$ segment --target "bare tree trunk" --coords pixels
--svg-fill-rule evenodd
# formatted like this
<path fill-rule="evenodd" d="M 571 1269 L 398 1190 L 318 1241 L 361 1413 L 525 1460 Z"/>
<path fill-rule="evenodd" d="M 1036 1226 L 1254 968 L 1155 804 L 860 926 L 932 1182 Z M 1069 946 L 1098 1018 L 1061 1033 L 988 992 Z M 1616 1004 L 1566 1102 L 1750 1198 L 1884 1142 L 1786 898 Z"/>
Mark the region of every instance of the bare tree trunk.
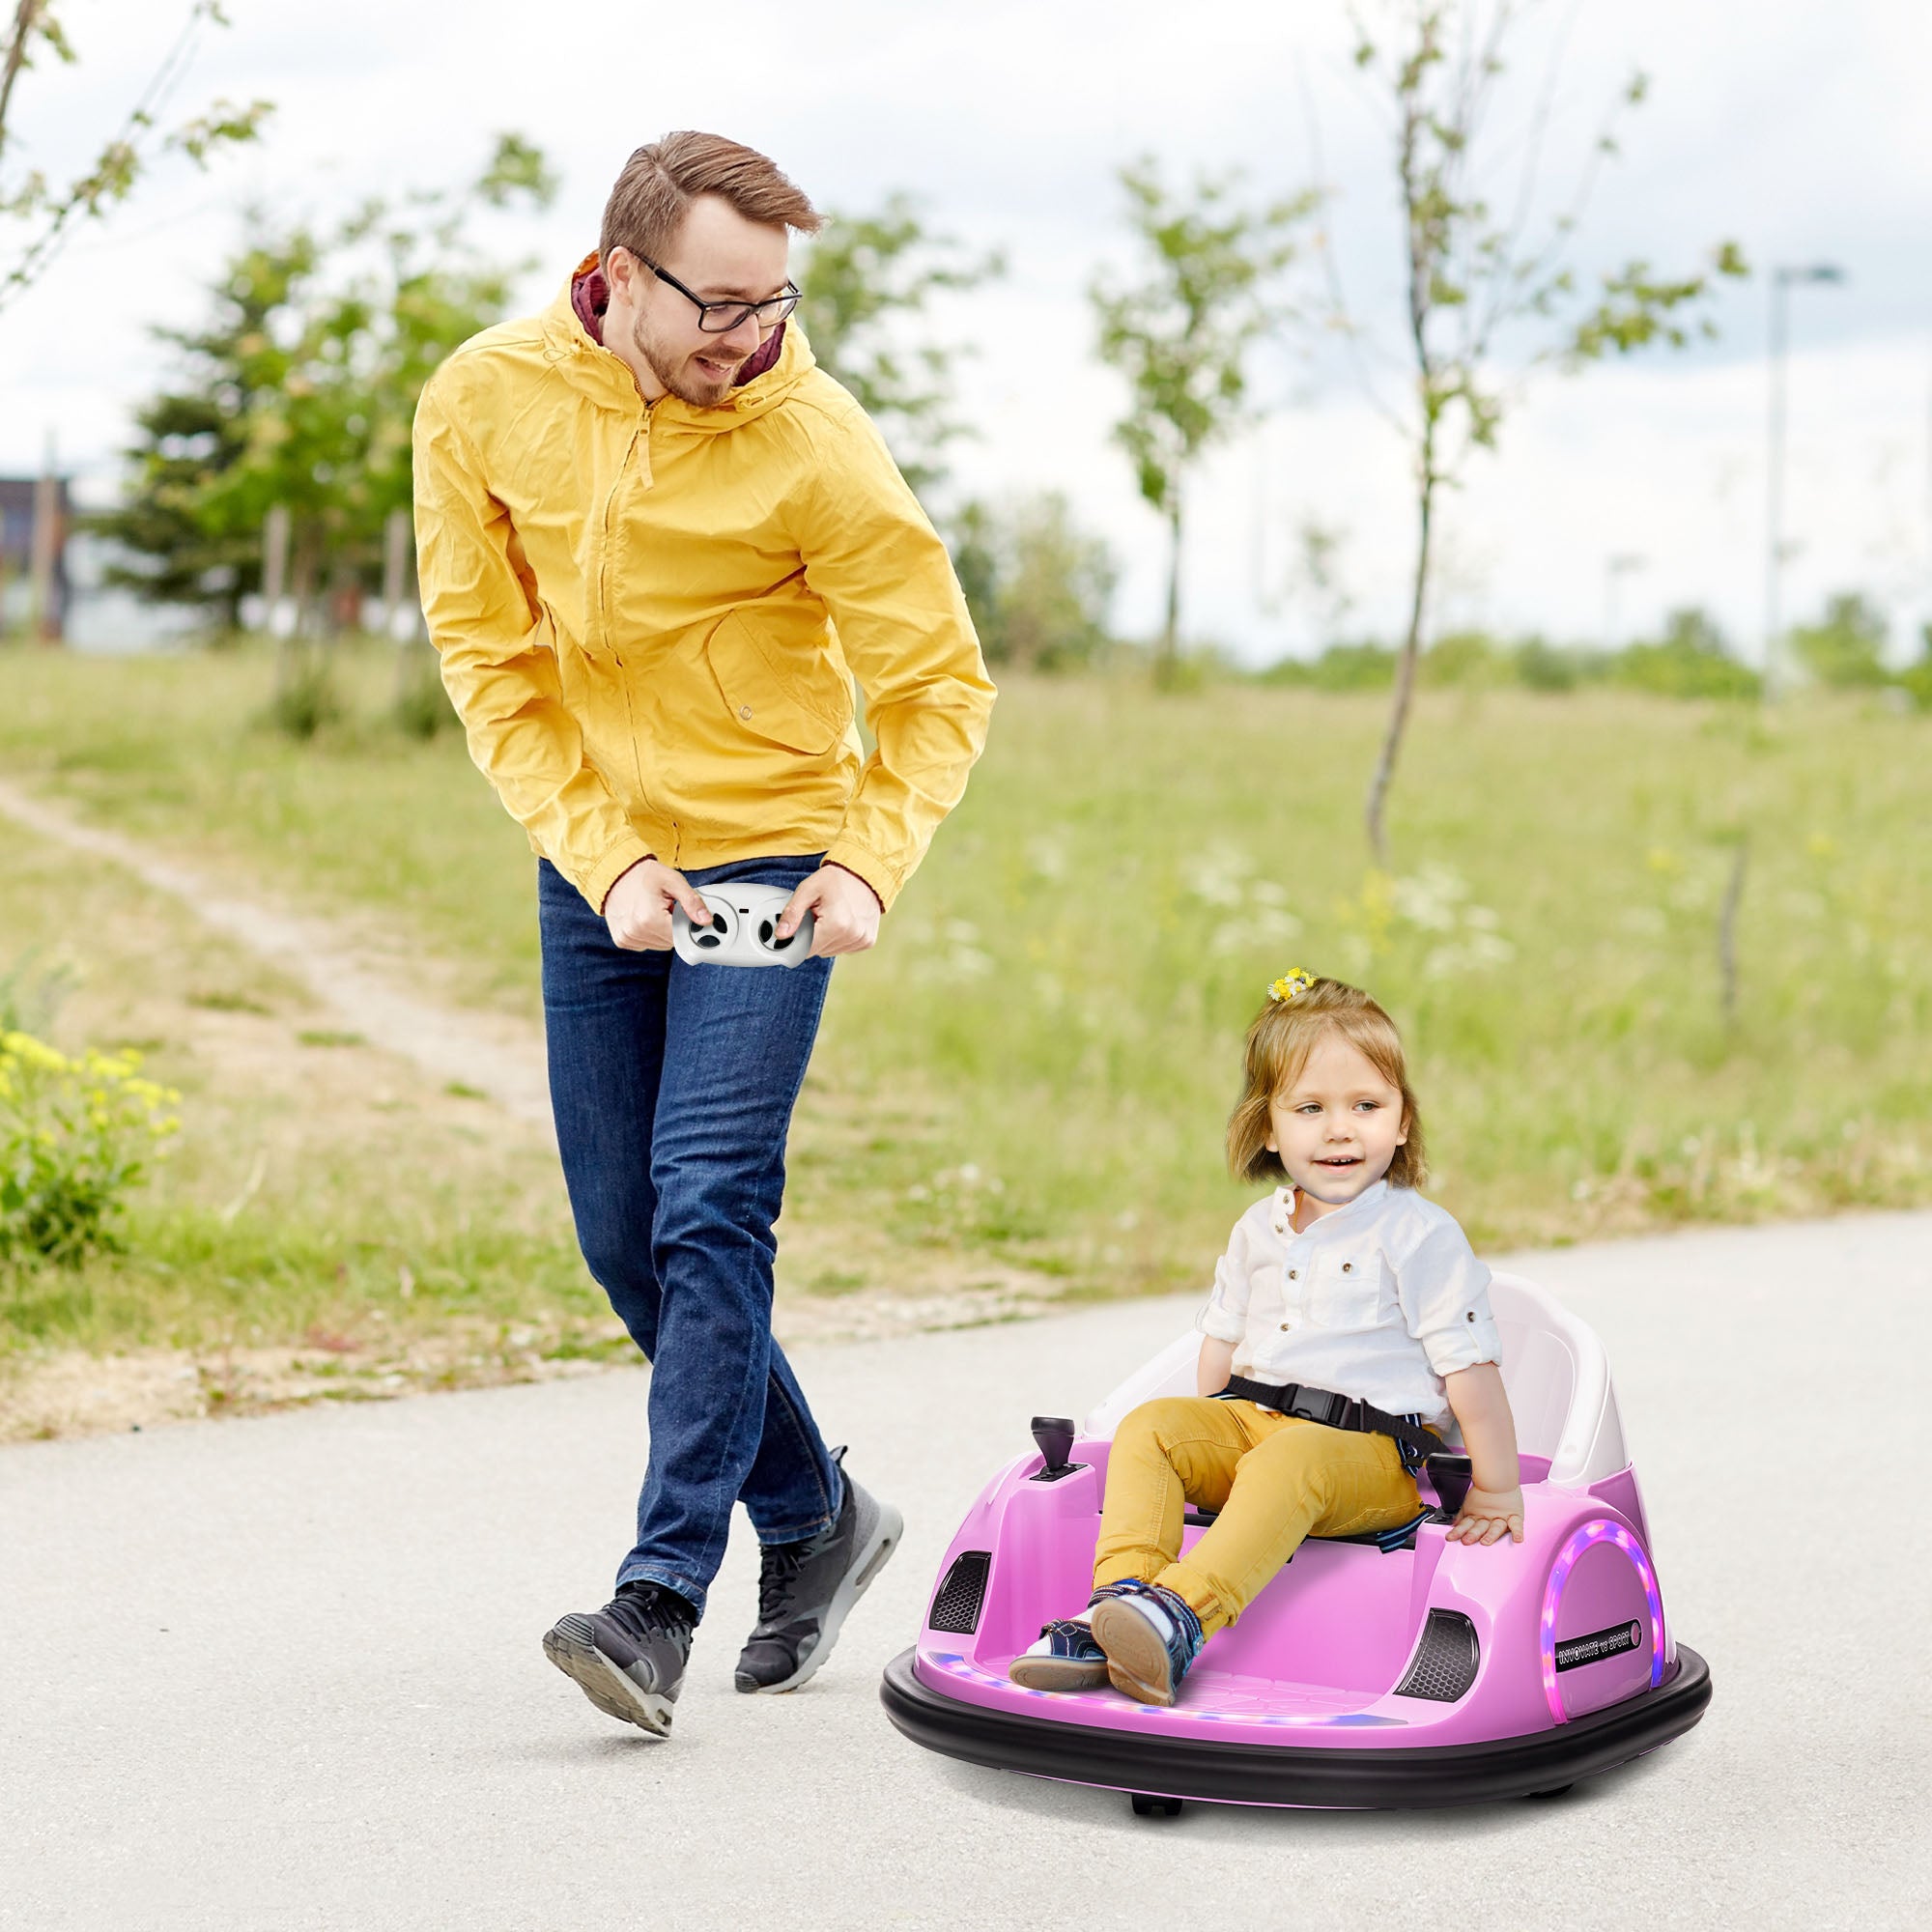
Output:
<path fill-rule="evenodd" d="M 413 536 L 409 512 L 400 508 L 391 510 L 385 520 L 383 604 L 384 632 L 395 647 L 394 703 L 401 707 L 418 671 L 419 602 L 412 598 L 405 604 L 412 578 Z"/>
<path fill-rule="evenodd" d="M 281 612 L 285 594 L 290 547 L 291 518 L 287 504 L 278 503 L 270 507 L 264 522 L 261 582 L 263 632 L 272 637 L 280 637 Z"/>
<path fill-rule="evenodd" d="M 1366 829 L 1375 863 L 1386 870 L 1389 859 L 1383 812 L 1410 706 L 1430 582 L 1434 497 L 1440 479 L 1437 464 L 1437 437 L 1441 405 L 1428 329 L 1435 307 L 1435 275 L 1440 250 L 1436 218 L 1427 183 L 1418 170 L 1419 143 L 1428 121 L 1417 92 L 1406 84 L 1398 156 L 1406 226 L 1408 325 L 1417 372 L 1420 417 L 1417 441 L 1418 528 L 1410 611 L 1406 634 L 1397 666 L 1392 709 L 1364 809 Z M 1418 50 L 1409 72 L 1421 74 L 1440 25 L 1440 16 L 1425 7 L 1417 10 Z"/>
<path fill-rule="evenodd" d="M 1377 864 L 1386 869 L 1389 861 L 1383 812 L 1409 710 L 1426 608 L 1432 559 L 1433 501 L 1436 484 L 1433 464 L 1426 454 L 1419 497 L 1418 539 L 1407 630 L 1397 665 L 1392 708 L 1366 802 L 1365 820 L 1369 841 Z"/>
<path fill-rule="evenodd" d="M 25 61 L 28 36 L 44 11 L 48 0 L 19 0 L 15 13 L 13 32 L 8 43 L 4 68 L 0 68 L 0 152 L 5 149 L 7 122 L 14 88 Z"/>
<path fill-rule="evenodd" d="M 312 628 L 312 598 L 318 559 L 317 534 L 312 521 L 293 525 L 291 547 L 292 562 L 289 582 L 289 618 L 277 629 L 275 685 L 278 694 L 292 690 L 307 648 L 304 640 Z"/>
<path fill-rule="evenodd" d="M 1178 483 L 1170 501 L 1168 514 L 1170 544 L 1169 569 L 1164 626 L 1154 668 L 1154 680 L 1157 688 L 1170 689 L 1177 681 L 1179 647 L 1179 582 L 1182 536 L 1182 514 Z"/>

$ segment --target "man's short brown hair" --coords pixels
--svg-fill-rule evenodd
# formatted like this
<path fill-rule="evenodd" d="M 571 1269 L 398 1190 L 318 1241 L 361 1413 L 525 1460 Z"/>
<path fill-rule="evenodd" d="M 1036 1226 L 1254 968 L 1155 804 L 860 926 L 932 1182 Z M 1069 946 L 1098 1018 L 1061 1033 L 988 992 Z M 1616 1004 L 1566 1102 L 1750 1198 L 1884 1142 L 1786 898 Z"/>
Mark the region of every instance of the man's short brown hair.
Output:
<path fill-rule="evenodd" d="M 689 130 L 671 133 L 634 152 L 618 177 L 604 210 L 599 243 L 599 258 L 608 266 L 611 249 L 620 246 L 640 257 L 660 261 L 673 240 L 694 198 L 708 193 L 721 196 L 748 220 L 815 235 L 824 221 L 808 198 L 765 155 L 718 135 Z"/>

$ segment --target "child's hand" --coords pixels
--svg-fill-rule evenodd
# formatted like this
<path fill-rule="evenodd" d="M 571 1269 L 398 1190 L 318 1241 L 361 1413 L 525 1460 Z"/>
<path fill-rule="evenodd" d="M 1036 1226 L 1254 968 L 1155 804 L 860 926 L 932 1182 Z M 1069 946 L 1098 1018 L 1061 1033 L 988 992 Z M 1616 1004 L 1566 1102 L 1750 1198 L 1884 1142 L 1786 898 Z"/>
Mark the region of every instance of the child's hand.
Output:
<path fill-rule="evenodd" d="M 1523 1505 L 1520 1488 L 1504 1491 L 1487 1491 L 1473 1487 L 1469 1488 L 1456 1520 L 1448 1530 L 1446 1540 L 1488 1546 L 1497 1542 L 1506 1534 L 1516 1543 L 1523 1542 Z"/>

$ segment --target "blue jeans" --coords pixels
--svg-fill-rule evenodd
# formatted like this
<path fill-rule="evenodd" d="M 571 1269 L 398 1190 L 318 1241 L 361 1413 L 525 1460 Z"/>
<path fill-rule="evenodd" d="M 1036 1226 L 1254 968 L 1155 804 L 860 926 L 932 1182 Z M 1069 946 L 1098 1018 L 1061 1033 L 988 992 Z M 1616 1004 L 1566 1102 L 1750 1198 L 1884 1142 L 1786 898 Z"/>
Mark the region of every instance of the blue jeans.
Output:
<path fill-rule="evenodd" d="M 551 1097 L 578 1238 L 589 1269 L 654 1369 L 648 1400 L 649 1458 L 638 1507 L 637 1543 L 617 1569 L 618 1583 L 647 1578 L 677 1591 L 700 1610 L 724 1550 L 733 1501 L 743 1501 L 761 1544 L 801 1540 L 837 1520 L 843 1487 L 790 1367 L 771 1336 L 775 1221 L 781 1206 L 787 1128 L 815 1036 L 834 962 L 821 956 L 788 969 L 691 966 L 668 952 L 617 949 L 602 917 L 544 860 L 537 880 Z M 742 878 L 793 887 L 818 868 L 817 857 L 782 856 L 688 871 L 694 885 Z"/>

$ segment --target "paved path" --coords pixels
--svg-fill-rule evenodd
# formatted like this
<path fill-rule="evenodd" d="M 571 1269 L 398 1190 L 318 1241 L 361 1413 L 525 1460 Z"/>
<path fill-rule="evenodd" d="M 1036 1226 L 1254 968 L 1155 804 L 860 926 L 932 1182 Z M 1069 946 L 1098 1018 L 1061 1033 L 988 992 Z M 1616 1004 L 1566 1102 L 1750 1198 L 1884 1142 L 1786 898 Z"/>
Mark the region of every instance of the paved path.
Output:
<path fill-rule="evenodd" d="M 1140 1303 L 973 1331 L 800 1350 L 805 1382 L 865 1480 L 905 1506 L 909 1536 L 814 1684 L 787 1699 L 738 1697 L 728 1672 L 752 1605 L 753 1552 L 734 1546 L 668 1745 L 607 1723 L 540 1657 L 536 1638 L 557 1612 L 601 1602 L 644 1451 L 641 1374 L 0 1450 L 0 1927 L 54 1928 L 833 1928 L 1350 1927 L 1889 1928 L 1927 1922 L 1908 1903 L 1927 1894 L 1928 1596 L 1922 1436 L 1907 1435 L 1932 1350 L 1932 1214 L 1652 1239 L 1520 1260 L 1605 1336 L 1646 1486 L 1671 1614 L 1714 1668 L 1715 1704 L 1688 1738 L 1559 1802 L 1426 1814 L 1328 1814 L 1193 1806 L 1178 1821 L 1135 1821 L 1123 1798 L 973 1769 L 918 1751 L 890 1729 L 875 1696 L 880 1667 L 911 1638 L 949 1532 L 986 1472 L 1024 1446 L 1031 1411 L 1077 1412 L 1185 1321 L 1182 1304 Z"/>

